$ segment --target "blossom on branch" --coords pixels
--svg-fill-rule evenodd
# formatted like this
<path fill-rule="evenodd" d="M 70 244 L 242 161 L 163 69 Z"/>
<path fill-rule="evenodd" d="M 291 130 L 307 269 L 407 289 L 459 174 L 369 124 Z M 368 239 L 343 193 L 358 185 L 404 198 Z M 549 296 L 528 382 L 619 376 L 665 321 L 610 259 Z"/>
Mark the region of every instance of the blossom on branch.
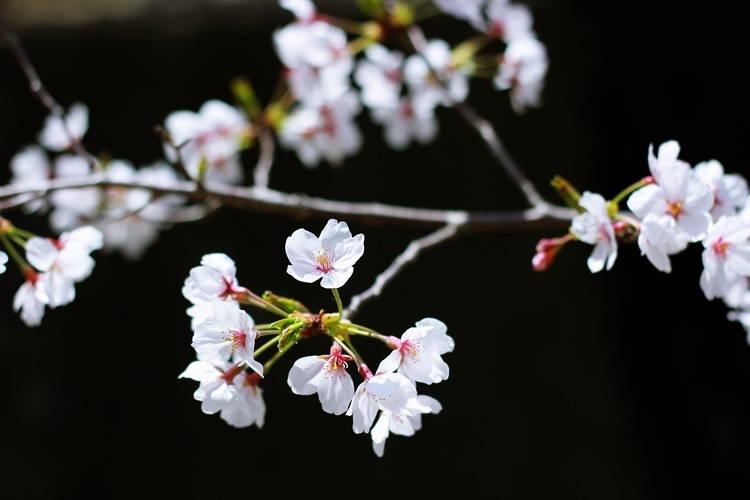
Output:
<path fill-rule="evenodd" d="M 25 271 L 26 279 L 14 296 L 13 307 L 14 311 L 20 313 L 21 320 L 28 326 L 36 326 L 40 325 L 45 311 L 45 307 L 49 302 L 49 298 L 46 292 L 44 281 L 40 279 L 41 275 L 30 268 Z"/>
<path fill-rule="evenodd" d="M 381 410 L 380 416 L 370 432 L 373 443 L 373 449 L 378 457 L 382 457 L 384 453 L 385 443 L 390 433 L 403 436 L 410 436 L 414 435 L 416 431 L 421 429 L 422 424 L 421 419 L 422 414 L 427 413 L 437 414 L 443 409 L 438 401 L 430 396 L 419 395 L 415 397 L 417 404 L 412 410 L 413 415 L 399 414 L 395 414 L 387 410 Z"/>
<path fill-rule="evenodd" d="M 241 388 L 246 381 L 244 368 L 227 363 L 222 363 L 215 365 L 202 360 L 198 360 L 191 363 L 178 378 L 189 378 L 201 383 L 194 395 L 194 399 L 202 402 L 201 409 L 205 414 L 213 414 L 220 411 L 227 412 L 227 421 L 232 424 L 249 421 L 257 421 L 259 415 L 253 413 L 253 409 L 244 395 L 239 391 L 238 384 Z M 254 406 L 256 413 L 261 407 L 264 413 L 265 408 L 261 400 L 259 405 L 255 402 Z M 260 421 L 262 426 L 263 415 L 260 414 Z"/>
<path fill-rule="evenodd" d="M 724 296 L 731 285 L 741 276 L 750 277 L 750 223 L 739 216 L 722 216 L 711 229 L 709 233 L 703 242 L 705 249 L 702 255 L 704 266 L 700 279 L 700 285 L 707 299 Z"/>
<path fill-rule="evenodd" d="M 573 218 L 570 231 L 581 241 L 595 246 L 587 262 L 589 268 L 592 273 L 600 272 L 606 265 L 607 270 L 611 269 L 617 257 L 617 242 L 607 208 L 607 203 L 601 195 L 585 191 L 577 203 L 587 211 Z"/>
<path fill-rule="evenodd" d="M 748 196 L 748 184 L 744 177 L 738 174 L 725 174 L 722 164 L 714 159 L 709 161 L 698 163 L 694 168 L 696 178 L 709 185 L 714 195 L 714 204 L 710 211 L 712 217 L 715 222 L 723 215 L 729 216 L 736 215 L 738 211 L 744 204 Z"/>
<path fill-rule="evenodd" d="M 330 219 L 318 237 L 304 229 L 297 229 L 286 241 L 285 250 L 291 264 L 287 268 L 287 273 L 302 282 L 311 283 L 321 278 L 321 286 L 325 288 L 339 288 L 344 285 L 353 273 L 353 266 L 364 253 L 364 234 L 359 234 L 353 237 L 346 223 Z"/>
<path fill-rule="evenodd" d="M 341 347 L 334 342 L 329 355 L 319 356 L 309 356 L 298 359 L 294 364 L 289 373 L 287 382 L 293 393 L 301 395 L 309 395 L 317 393 L 324 412 L 340 415 L 346 412 L 354 394 L 354 387 L 352 379 L 346 369 L 352 358 L 344 354 Z"/>
<path fill-rule="evenodd" d="M 448 378 L 449 374 L 448 365 L 442 360 L 441 355 L 452 351 L 454 347 L 454 341 L 447 333 L 447 328 L 445 324 L 435 318 L 426 318 L 416 323 L 415 327 L 409 328 L 400 339 L 390 336 L 388 344 L 394 349 L 388 357 L 382 361 L 378 368 L 377 372 L 391 372 L 396 370 L 414 383 L 419 382 L 427 384 L 437 383 Z"/>
<path fill-rule="evenodd" d="M 507 46 L 497 73 L 493 81 L 496 88 L 503 90 L 510 89 L 510 98 L 513 109 L 519 114 L 524 113 L 527 107 L 539 107 L 541 103 L 541 93 L 549 64 L 545 46 L 535 38 L 529 36 L 513 39 Z"/>
<path fill-rule="evenodd" d="M 421 405 L 416 401 L 417 392 L 412 382 L 403 375 L 395 373 L 379 373 L 368 378 L 358 386 L 346 414 L 353 417 L 353 429 L 355 433 L 369 432 L 378 410 L 385 410 L 394 414 L 410 416 L 421 411 Z"/>
<path fill-rule="evenodd" d="M 38 139 L 39 143 L 50 151 L 63 151 L 71 149 L 73 145 L 81 141 L 88 128 L 88 109 L 83 103 L 74 103 L 70 108 L 68 112 L 62 119 L 54 115 L 50 115 L 46 118 L 43 130 L 39 134 Z"/>
<path fill-rule="evenodd" d="M 48 157 L 42 148 L 33 144 L 16 153 L 11 160 L 11 169 L 13 176 L 11 179 L 11 184 L 22 186 L 26 183 L 33 183 L 44 180 L 48 180 L 52 175 L 52 171 Z M 45 199 L 41 198 L 29 202 L 23 205 L 24 212 L 29 213 L 40 211 L 44 211 L 48 206 Z"/>
<path fill-rule="evenodd" d="M 236 276 L 236 267 L 234 261 L 222 252 L 204 255 L 201 260 L 201 265 L 191 269 L 189 276 L 185 281 L 182 290 L 182 295 L 194 305 L 187 310 L 188 315 L 192 317 L 191 327 L 194 331 L 199 324 L 214 318 L 213 301 L 218 300 L 230 302 L 237 304 L 236 297 L 247 290 L 239 285 Z"/>

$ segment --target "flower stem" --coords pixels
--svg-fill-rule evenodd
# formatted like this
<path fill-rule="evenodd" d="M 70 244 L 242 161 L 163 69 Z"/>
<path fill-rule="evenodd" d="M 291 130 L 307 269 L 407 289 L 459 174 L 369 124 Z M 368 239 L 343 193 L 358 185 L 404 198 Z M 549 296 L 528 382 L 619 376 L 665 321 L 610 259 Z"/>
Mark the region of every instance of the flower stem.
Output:
<path fill-rule="evenodd" d="M 2 237 L 3 243 L 11 257 L 14 259 L 19 266 L 22 272 L 26 270 L 30 266 L 17 251 L 8 238 L 6 234 L 3 234 Z"/>
<path fill-rule="evenodd" d="M 279 339 L 280 335 L 277 335 L 259 348 L 253 353 L 253 358 L 255 358 L 264 352 L 272 346 L 277 344 Z"/>
<path fill-rule="evenodd" d="M 645 179 L 642 179 L 637 182 L 629 186 L 622 191 L 610 201 L 614 204 L 619 204 L 620 201 L 633 192 L 651 183 Z"/>
<path fill-rule="evenodd" d="M 29 239 L 36 236 L 35 234 L 28 231 L 23 230 L 16 227 L 14 227 L 12 231 L 12 234 L 14 234 L 26 239 Z"/>
<path fill-rule="evenodd" d="M 264 375 L 268 373 L 272 367 L 287 351 L 282 351 L 284 352 L 278 352 L 270 359 L 264 364 Z"/>
<path fill-rule="evenodd" d="M 343 318 L 343 305 L 339 294 L 337 290 L 337 288 L 331 288 L 333 294 L 337 304 L 338 309 L 339 319 Z"/>

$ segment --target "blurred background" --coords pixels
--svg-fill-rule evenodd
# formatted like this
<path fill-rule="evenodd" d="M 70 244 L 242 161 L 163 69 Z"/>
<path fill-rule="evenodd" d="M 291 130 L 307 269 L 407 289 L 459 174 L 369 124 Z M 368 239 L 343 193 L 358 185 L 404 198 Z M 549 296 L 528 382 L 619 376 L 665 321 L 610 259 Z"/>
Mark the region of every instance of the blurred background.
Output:
<path fill-rule="evenodd" d="M 369 498 L 445 495 L 450 489 L 471 497 L 600 499 L 714 497 L 750 490 L 750 351 L 741 325 L 727 322 L 724 304 L 706 301 L 699 287 L 700 244 L 674 258 L 672 275 L 658 273 L 634 246 L 623 246 L 613 271 L 590 275 L 585 264 L 591 246 L 569 244 L 549 271 L 536 275 L 529 265 L 536 241 L 559 231 L 471 234 L 427 252 L 388 287 L 381 298 L 363 306 L 357 322 L 396 336 L 426 316 L 445 321 L 457 347 L 444 358 L 452 368 L 449 381 L 420 389 L 443 403 L 443 413 L 423 417 L 424 428 L 413 437 L 390 436 L 383 459 L 373 455 L 369 436 L 352 434 L 350 418 L 322 413 L 317 398 L 292 395 L 285 378 L 295 358 L 328 350 L 322 339 L 302 343 L 262 381 L 267 409 L 265 428 L 232 429 L 217 416 L 204 415 L 192 395 L 198 383 L 176 378 L 195 357 L 181 284 L 204 253 L 223 251 L 237 262 L 239 283 L 259 293 L 266 289 L 302 300 L 312 309 L 336 307 L 327 291 L 286 276 L 285 238 L 301 226 L 317 234 L 326 220 L 299 220 L 225 208 L 208 220 L 174 227 L 137 263 L 99 254 L 93 276 L 78 285 L 74 303 L 48 312 L 40 328 L 27 329 L 12 311 L 12 297 L 23 278 L 12 266 L 0 279 L 0 484 L 5 498 L 64 498 L 87 493 L 116 498 L 150 493 L 191 498 L 228 493 L 254 496 L 343 494 Z M 647 145 L 678 139 L 686 162 L 718 159 L 728 171 L 750 176 L 747 157 L 746 19 L 731 1 L 633 1 L 617 6 L 591 0 L 527 0 L 551 62 L 542 108 L 516 117 L 505 94 L 494 91 L 489 81 L 473 81 L 469 101 L 492 122 L 514 156 L 548 198 L 557 201 L 547 181 L 559 173 L 579 187 L 610 197 L 647 173 Z M 292 19 L 271 0 L 4 0 L 0 11 L 21 37 L 45 84 L 63 105 L 82 100 L 91 108 L 87 149 L 144 165 L 161 157 L 163 149 L 152 131 L 172 110 L 197 109 L 209 98 L 232 102 L 227 82 L 237 75 L 249 76 L 262 98 L 269 98 L 281 68 L 270 42 L 273 30 Z M 358 121 L 366 138 L 362 152 L 338 169 L 326 165 L 306 170 L 291 152 L 280 150 L 271 177 L 271 188 L 331 198 L 441 208 L 492 210 L 521 208 L 522 202 L 477 138 L 450 109 L 440 109 L 440 134 L 435 144 L 394 154 L 364 113 Z M 0 44 L 0 165 L 35 138 L 46 116 L 7 49 Z M 366 234 L 367 250 L 342 292 L 343 301 L 366 288 L 408 243 L 428 231 L 356 223 L 351 231 Z M 442 16 L 423 22 L 426 35 L 458 43 L 473 33 L 467 24 Z M 316 1 L 321 12 L 362 19 L 349 1 Z M 17 226 L 49 235 L 46 219 L 5 213 Z M 387 354 L 381 344 L 364 340 L 357 344 L 372 366 Z M 254 150 L 243 157 L 248 170 L 255 162 Z"/>

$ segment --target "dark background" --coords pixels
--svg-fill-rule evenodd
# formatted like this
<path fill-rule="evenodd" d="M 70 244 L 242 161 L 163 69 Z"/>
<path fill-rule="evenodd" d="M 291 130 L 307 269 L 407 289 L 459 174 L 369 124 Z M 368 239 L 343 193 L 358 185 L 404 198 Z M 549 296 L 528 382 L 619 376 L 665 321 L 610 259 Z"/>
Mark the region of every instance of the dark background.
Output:
<path fill-rule="evenodd" d="M 382 459 L 373 454 L 369 437 L 351 433 L 351 419 L 323 414 L 315 397 L 295 397 L 286 386 L 286 373 L 296 357 L 326 351 L 324 340 L 306 342 L 278 364 L 262 383 L 268 408 L 265 428 L 235 429 L 202 412 L 191 396 L 198 383 L 176 377 L 195 358 L 180 285 L 205 252 L 223 251 L 237 261 L 240 284 L 296 297 L 315 309 L 336 307 L 325 289 L 297 282 L 285 274 L 284 239 L 300 226 L 318 233 L 326 220 L 297 220 L 226 208 L 208 220 L 172 228 L 137 264 L 116 256 L 98 256 L 94 275 L 77 286 L 76 302 L 48 313 L 40 328 L 27 329 L 11 310 L 12 297 L 22 280 L 12 264 L 0 280 L 0 485 L 7 498 L 57 498 L 92 493 L 113 498 L 151 493 L 172 496 L 355 495 L 366 498 L 461 495 L 472 497 L 607 499 L 748 496 L 750 468 L 750 354 L 741 325 L 727 321 L 722 303 L 706 301 L 699 287 L 700 244 L 673 259 L 673 274 L 658 273 L 634 246 L 622 246 L 614 270 L 591 276 L 584 263 L 592 247 L 570 244 L 547 273 L 535 274 L 529 266 L 536 240 L 558 232 L 472 234 L 428 252 L 360 312 L 358 322 L 397 336 L 419 319 L 434 316 L 445 322 L 456 342 L 449 381 L 419 389 L 443 402 L 444 412 L 423 417 L 424 428 L 413 437 L 390 436 Z M 519 118 L 486 80 L 473 82 L 469 100 L 489 119 L 532 179 L 551 200 L 555 195 L 546 184 L 553 174 L 566 175 L 576 186 L 610 196 L 647 173 L 647 145 L 675 138 L 683 147 L 681 157 L 692 164 L 716 157 L 728 171 L 748 175 L 746 120 L 748 114 L 746 17 L 728 1 L 639 1 L 614 4 L 584 0 L 531 0 L 538 35 L 548 48 L 551 61 L 544 107 Z M 179 12 L 155 9 L 133 17 L 64 25 L 25 23 L 18 29 L 45 83 L 62 104 L 83 100 L 92 112 L 87 148 L 144 165 L 162 154 L 151 128 L 176 109 L 196 110 L 207 99 L 232 100 L 226 83 L 236 75 L 249 75 L 263 97 L 269 97 L 279 70 L 270 39 L 273 29 L 291 18 L 279 9 L 264 10 L 250 1 L 232 6 L 193 5 Z M 304 169 L 293 154 L 281 150 L 271 176 L 271 187 L 325 197 L 443 208 L 490 210 L 519 208 L 523 204 L 477 139 L 451 110 L 442 109 L 437 144 L 397 154 L 389 150 L 364 114 L 358 119 L 367 138 L 362 152 L 339 168 Z M 7 50 L 0 49 L 0 164 L 35 138 L 45 116 Z M 366 233 L 367 251 L 341 293 L 345 301 L 366 287 L 412 239 L 427 233 L 409 228 L 356 225 L 351 230 Z M 466 25 L 444 17 L 423 23 L 428 36 L 459 42 L 472 32 Z M 4 214 L 22 228 L 48 235 L 46 221 L 15 212 Z M 373 366 L 387 352 L 365 340 L 357 344 Z M 348 15 L 353 11 L 334 6 L 326 10 Z"/>

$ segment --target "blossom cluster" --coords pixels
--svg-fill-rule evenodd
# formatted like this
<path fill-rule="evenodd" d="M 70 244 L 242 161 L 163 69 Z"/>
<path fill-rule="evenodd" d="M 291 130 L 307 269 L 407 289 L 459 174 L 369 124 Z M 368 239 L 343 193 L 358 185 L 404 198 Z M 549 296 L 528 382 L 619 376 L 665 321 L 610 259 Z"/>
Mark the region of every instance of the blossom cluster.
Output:
<path fill-rule="evenodd" d="M 517 113 L 540 105 L 540 96 L 548 66 L 545 46 L 536 38 L 532 28 L 533 20 L 528 7 L 505 0 L 454 1 L 438 0 L 434 3 L 446 13 L 470 22 L 482 35 L 452 48 L 442 39 L 429 40 L 419 54 L 406 55 L 385 45 L 390 35 L 408 28 L 409 20 L 392 16 L 381 6 L 368 12 L 376 21 L 361 25 L 359 38 L 349 41 L 342 22 L 318 13 L 311 0 L 280 0 L 280 5 L 295 15 L 296 21 L 276 31 L 273 37 L 276 51 L 285 68 L 285 74 L 295 102 L 279 125 L 279 140 L 282 145 L 294 150 L 306 166 L 314 167 L 323 159 L 335 166 L 360 150 L 362 137 L 354 120 L 364 106 L 369 109 L 373 120 L 384 127 L 384 139 L 393 149 L 404 150 L 413 140 L 425 145 L 436 137 L 438 130 L 435 109 L 464 101 L 468 97 L 470 76 L 487 76 L 487 68 L 494 69 L 494 85 L 499 90 L 510 89 L 511 102 Z M 506 44 L 503 55 L 479 54 L 479 49 L 496 39 Z M 352 85 L 352 78 L 360 88 L 358 93 Z M 355 59 L 360 50 L 365 57 Z"/>
<path fill-rule="evenodd" d="M 670 256 L 685 250 L 689 243 L 701 242 L 704 248 L 702 259 L 704 268 L 698 281 L 706 299 L 721 298 L 734 311 L 729 314 L 730 319 L 739 320 L 750 333 L 750 202 L 747 180 L 742 175 L 725 173 L 722 164 L 715 160 L 698 163 L 693 167 L 679 158 L 680 146 L 675 140 L 660 144 L 656 154 L 652 144 L 648 151 L 648 163 L 651 175 L 627 188 L 609 202 L 599 194 L 588 192 L 578 195 L 572 187 L 557 185 L 564 197 L 582 213 L 573 219 L 568 237 L 540 241 L 533 263 L 537 270 L 546 269 L 563 243 L 576 239 L 595 246 L 587 262 L 591 272 L 611 269 L 617 257 L 618 241 L 636 238 L 640 250 L 657 270 L 667 273 L 671 272 Z M 628 212 L 619 210 L 619 202 L 626 197 Z"/>
<path fill-rule="evenodd" d="M 200 266 L 193 268 L 183 287 L 183 294 L 193 305 L 187 310 L 192 319 L 193 345 L 197 357 L 180 376 L 201 382 L 193 398 L 202 402 L 202 410 L 208 414 L 219 413 L 221 418 L 234 427 L 264 426 L 266 407 L 259 383 L 280 357 L 287 353 L 297 342 L 316 336 L 328 336 L 330 347 L 325 354 L 302 357 L 296 360 L 289 371 L 287 382 L 292 392 L 299 395 L 317 395 L 323 410 L 330 414 L 352 416 L 354 433 L 370 433 L 376 455 L 383 456 L 386 438 L 391 434 L 410 436 L 421 427 L 421 415 L 440 412 L 442 407 L 435 399 L 417 392 L 416 383 L 433 384 L 449 378 L 449 369 L 441 355 L 453 351 L 454 343 L 444 323 L 432 318 L 422 319 L 400 337 L 382 335 L 371 329 L 355 324 L 343 317 L 337 289 L 345 284 L 364 251 L 364 235 L 352 236 L 347 224 L 330 219 L 318 237 L 303 229 L 296 230 L 286 241 L 286 251 L 290 264 L 286 272 L 301 282 L 311 283 L 320 279 L 322 288 L 332 289 L 339 306 L 339 312 L 312 314 L 299 302 L 265 292 L 261 298 L 237 283 L 235 263 L 225 254 L 211 254 L 203 256 Z M 381 340 L 391 351 L 373 373 L 353 349 L 351 337 L 358 335 Z M 253 305 L 283 318 L 261 326 L 241 308 L 242 304 Z M 262 365 L 256 358 L 272 347 L 277 347 L 276 354 Z M 363 380 L 356 389 L 349 369 L 354 364 Z M 256 341 L 262 337 L 271 339 L 256 349 Z"/>

